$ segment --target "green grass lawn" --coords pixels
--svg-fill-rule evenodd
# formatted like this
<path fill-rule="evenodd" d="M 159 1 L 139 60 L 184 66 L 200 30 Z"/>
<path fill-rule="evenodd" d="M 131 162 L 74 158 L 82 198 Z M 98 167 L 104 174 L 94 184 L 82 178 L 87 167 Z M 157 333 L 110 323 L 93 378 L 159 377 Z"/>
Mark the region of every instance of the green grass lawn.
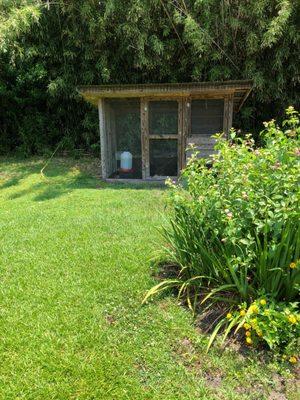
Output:
<path fill-rule="evenodd" d="M 40 173 L 45 161 L 36 159 L 22 161 L 0 159 L 0 399 L 138 399 L 207 399 L 296 399 L 296 381 L 283 370 L 280 375 L 276 364 L 263 362 L 256 354 L 242 355 L 234 350 L 224 351 L 216 347 L 207 355 L 204 350 L 208 339 L 198 332 L 188 311 L 178 305 L 175 298 L 167 297 L 159 299 L 145 306 L 140 306 L 143 295 L 154 283 L 149 260 L 160 246 L 161 241 L 157 228 L 161 225 L 166 189 L 104 184 L 93 176 L 92 160 L 79 161 L 54 159 L 46 169 L 44 178 Z"/>

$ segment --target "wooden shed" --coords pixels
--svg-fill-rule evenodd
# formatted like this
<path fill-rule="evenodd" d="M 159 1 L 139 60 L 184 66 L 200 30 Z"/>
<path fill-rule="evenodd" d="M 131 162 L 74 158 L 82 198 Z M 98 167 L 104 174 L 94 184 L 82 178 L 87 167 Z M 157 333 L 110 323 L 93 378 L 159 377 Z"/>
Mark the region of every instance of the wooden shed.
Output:
<path fill-rule="evenodd" d="M 227 81 L 223 82 L 150 84 L 107 85 L 85 86 L 79 87 L 79 91 L 86 100 L 98 107 L 100 132 L 102 179 L 130 178 L 137 179 L 161 179 L 167 176 L 177 176 L 185 165 L 187 156 L 186 149 L 191 143 L 199 148 L 200 156 L 208 157 L 213 151 L 214 141 L 211 135 L 222 131 L 227 134 L 232 125 L 233 112 L 238 112 L 242 106 L 250 92 L 252 87 L 252 81 Z M 129 175 L 120 175 L 120 155 L 125 151 L 131 152 L 133 158 L 132 169 Z"/>

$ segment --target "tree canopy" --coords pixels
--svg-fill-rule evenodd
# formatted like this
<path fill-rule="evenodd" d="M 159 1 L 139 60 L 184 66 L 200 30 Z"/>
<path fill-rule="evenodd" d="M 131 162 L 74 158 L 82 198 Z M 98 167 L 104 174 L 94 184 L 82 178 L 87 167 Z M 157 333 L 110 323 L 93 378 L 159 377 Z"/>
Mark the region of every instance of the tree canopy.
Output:
<path fill-rule="evenodd" d="M 18 0 L 0 0 L 0 152 L 16 151 L 22 154 L 42 153 L 51 149 L 63 139 L 65 147 L 93 149 L 98 147 L 97 112 L 82 100 L 75 88 L 80 84 L 207 81 L 234 79 L 254 79 L 254 91 L 235 123 L 242 129 L 260 129 L 262 121 L 282 112 L 290 104 L 297 106 L 299 102 L 300 62 L 300 3 L 290 0 L 74 0 L 32 1 Z"/>

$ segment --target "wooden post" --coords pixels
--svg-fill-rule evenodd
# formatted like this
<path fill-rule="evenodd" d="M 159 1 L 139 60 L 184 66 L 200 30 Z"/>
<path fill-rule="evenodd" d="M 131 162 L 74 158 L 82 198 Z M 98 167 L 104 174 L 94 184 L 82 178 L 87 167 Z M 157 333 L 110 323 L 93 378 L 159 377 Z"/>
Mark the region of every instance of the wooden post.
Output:
<path fill-rule="evenodd" d="M 105 124 L 105 116 L 104 103 L 104 99 L 100 98 L 98 102 L 99 123 L 100 138 L 101 154 L 101 160 L 102 178 L 105 179 L 107 178 L 107 163 L 106 159 L 107 153 L 107 142 Z"/>
<path fill-rule="evenodd" d="M 140 113 L 141 119 L 141 137 L 142 157 L 142 178 L 145 179 L 150 177 L 150 168 L 149 145 L 149 102 L 147 99 L 141 98 L 140 103 L 141 108 L 140 109 L 141 115 Z"/>
<path fill-rule="evenodd" d="M 229 103 L 228 108 L 229 106 L 228 115 L 228 134 L 231 128 L 232 128 L 233 114 L 233 96 L 232 94 L 229 98 Z"/>
<path fill-rule="evenodd" d="M 182 128 L 181 149 L 181 169 L 185 168 L 186 162 L 186 153 L 187 141 L 187 137 L 190 136 L 191 120 L 191 99 L 189 98 L 184 98 L 182 101 L 183 106 L 182 107 Z"/>
<path fill-rule="evenodd" d="M 179 99 L 178 102 L 178 138 L 177 142 L 178 148 L 178 154 L 177 159 L 178 157 L 178 163 L 177 174 L 179 177 L 182 167 L 182 153 L 183 147 L 182 149 L 183 139 L 183 115 L 184 103 L 182 99 Z"/>
<path fill-rule="evenodd" d="M 233 112 L 233 97 L 231 94 L 230 96 L 226 96 L 224 99 L 224 107 L 223 126 L 223 130 L 225 134 L 226 138 L 228 138 L 228 135 L 230 130 L 232 126 Z"/>
<path fill-rule="evenodd" d="M 224 100 L 224 104 L 223 121 L 223 131 L 227 139 L 228 131 L 228 114 L 229 104 L 228 97 L 225 97 Z"/>

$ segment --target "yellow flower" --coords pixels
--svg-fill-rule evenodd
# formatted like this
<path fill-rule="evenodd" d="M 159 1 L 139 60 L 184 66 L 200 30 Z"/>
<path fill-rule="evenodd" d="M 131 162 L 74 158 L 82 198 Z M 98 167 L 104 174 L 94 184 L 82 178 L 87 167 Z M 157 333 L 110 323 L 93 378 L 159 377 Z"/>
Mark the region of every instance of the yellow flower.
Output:
<path fill-rule="evenodd" d="M 260 330 L 256 330 L 257 335 L 260 337 L 262 337 L 262 332 Z"/>
<path fill-rule="evenodd" d="M 296 263 L 294 262 L 292 262 L 289 267 L 292 269 L 295 269 L 296 267 Z"/>
<path fill-rule="evenodd" d="M 250 337 L 246 337 L 246 343 L 247 345 L 251 345 L 252 343 L 252 339 Z"/>
<path fill-rule="evenodd" d="M 264 315 L 268 316 L 270 313 L 270 311 L 269 310 L 265 310 L 264 313 Z"/>
<path fill-rule="evenodd" d="M 227 313 L 226 317 L 227 319 L 231 319 L 232 318 L 232 314 L 231 313 Z"/>
<path fill-rule="evenodd" d="M 246 331 L 245 334 L 248 338 L 249 337 L 251 336 L 251 332 L 250 331 Z"/>
<path fill-rule="evenodd" d="M 293 364 L 296 364 L 297 362 L 297 358 L 295 356 L 291 356 L 289 359 L 289 362 Z"/>
<path fill-rule="evenodd" d="M 266 305 L 266 300 L 265 299 L 261 299 L 260 302 L 260 303 L 262 306 Z"/>
<path fill-rule="evenodd" d="M 258 309 L 257 305 L 254 304 L 249 307 L 249 312 L 252 313 L 258 313 Z"/>
<path fill-rule="evenodd" d="M 289 315 L 288 317 L 288 321 L 292 324 L 296 324 L 297 322 L 297 318 L 293 315 Z"/>
<path fill-rule="evenodd" d="M 246 315 L 246 311 L 242 309 L 240 312 L 240 314 L 241 316 L 245 316 Z"/>
<path fill-rule="evenodd" d="M 246 322 L 243 326 L 245 330 L 247 330 L 251 329 L 251 325 L 247 323 Z"/>

